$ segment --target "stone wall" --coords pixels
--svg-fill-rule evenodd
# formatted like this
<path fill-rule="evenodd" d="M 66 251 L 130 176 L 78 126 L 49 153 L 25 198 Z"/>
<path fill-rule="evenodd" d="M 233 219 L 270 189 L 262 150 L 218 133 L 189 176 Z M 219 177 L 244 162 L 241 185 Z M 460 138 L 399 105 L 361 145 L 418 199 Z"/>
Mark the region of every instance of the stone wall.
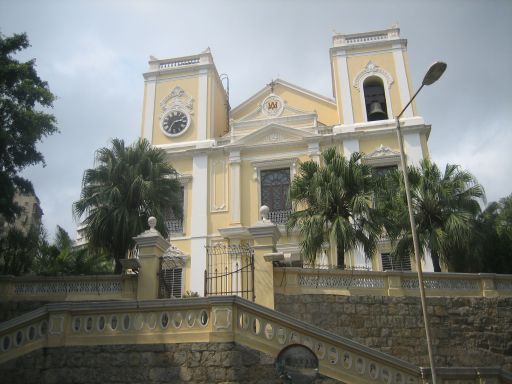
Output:
<path fill-rule="evenodd" d="M 42 349 L 0 365 L 0 376 L 3 383 L 18 384 L 35 383 L 50 384 L 74 383 L 78 384 L 99 383 L 105 384 L 116 383 L 128 384 L 133 383 L 253 383 L 281 383 L 274 367 L 274 358 L 270 356 L 244 347 L 234 343 L 192 343 L 187 344 L 119 345 L 87 347 L 63 347 Z M 322 377 L 315 382 L 325 384 L 338 383 L 338 381 Z"/>
<path fill-rule="evenodd" d="M 275 300 L 276 309 L 289 315 L 365 345 L 421 366 L 428 365 L 428 357 L 422 318 L 420 298 L 409 297 L 340 296 L 336 295 L 285 295 L 277 294 Z M 431 329 L 435 362 L 439 366 L 498 366 L 508 371 L 512 371 L 512 298 L 438 298 L 427 298 L 428 313 Z"/>

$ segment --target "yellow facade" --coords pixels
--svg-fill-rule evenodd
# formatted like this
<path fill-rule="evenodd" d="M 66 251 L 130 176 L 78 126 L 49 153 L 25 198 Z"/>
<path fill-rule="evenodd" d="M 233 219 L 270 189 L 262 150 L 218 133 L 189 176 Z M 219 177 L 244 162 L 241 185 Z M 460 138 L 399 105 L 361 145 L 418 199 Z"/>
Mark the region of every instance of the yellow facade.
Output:
<path fill-rule="evenodd" d="M 145 82 L 141 136 L 167 151 L 170 162 L 180 174 L 184 192 L 184 217 L 183 228 L 171 234 L 171 243 L 187 255 L 183 279 L 183 290 L 202 293 L 204 286 L 204 270 L 210 267 L 204 247 L 216 243 L 236 244 L 253 241 L 248 229 L 261 220 L 259 206 L 270 204 L 269 218 L 282 231 L 275 250 L 284 254 L 284 264 L 301 262 L 297 234 L 287 234 L 284 227 L 289 208 L 274 185 L 274 179 L 283 185 L 292 181 L 300 161 L 319 160 L 320 151 L 333 146 L 346 156 L 356 151 L 365 153 L 365 160 L 374 167 L 398 166 L 399 160 L 394 116 L 398 114 L 413 92 L 407 53 L 407 43 L 396 26 L 386 30 L 347 35 L 335 34 L 330 52 L 334 98 L 317 94 L 280 79 L 273 80 L 244 102 L 228 111 L 228 97 L 209 51 L 186 57 L 161 60 L 152 58 L 144 76 Z M 404 113 L 402 121 L 408 163 L 415 164 L 428 155 L 427 142 L 430 128 L 416 112 L 414 105 Z M 382 270 L 383 262 L 379 254 L 369 264 L 355 251 L 350 262 L 351 267 Z M 327 246 L 323 260 L 330 265 L 334 263 L 335 251 Z M 325 68 L 325 76 L 329 76 L 329 69 Z"/>

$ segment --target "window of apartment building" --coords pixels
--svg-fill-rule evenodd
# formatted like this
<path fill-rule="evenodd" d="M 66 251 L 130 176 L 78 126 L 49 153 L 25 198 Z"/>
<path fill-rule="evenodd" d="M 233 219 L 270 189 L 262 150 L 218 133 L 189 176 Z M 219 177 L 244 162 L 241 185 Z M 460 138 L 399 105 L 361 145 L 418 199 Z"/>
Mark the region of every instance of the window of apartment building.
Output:
<path fill-rule="evenodd" d="M 371 121 L 384 120 L 388 119 L 386 99 L 383 81 L 379 77 L 375 76 L 371 76 L 364 81 L 363 86 L 366 109 L 367 121 Z"/>
<path fill-rule="evenodd" d="M 269 218 L 273 223 L 280 224 L 285 224 L 291 211 L 291 205 L 288 199 L 288 193 L 290 185 L 290 168 L 280 168 L 282 169 L 262 170 L 260 172 L 261 200 L 261 205 L 265 205 L 269 207 Z"/>
<path fill-rule="evenodd" d="M 411 265 L 409 257 L 402 258 L 394 257 L 389 253 L 381 253 L 382 268 L 384 272 L 390 270 L 399 271 L 411 271 Z"/>

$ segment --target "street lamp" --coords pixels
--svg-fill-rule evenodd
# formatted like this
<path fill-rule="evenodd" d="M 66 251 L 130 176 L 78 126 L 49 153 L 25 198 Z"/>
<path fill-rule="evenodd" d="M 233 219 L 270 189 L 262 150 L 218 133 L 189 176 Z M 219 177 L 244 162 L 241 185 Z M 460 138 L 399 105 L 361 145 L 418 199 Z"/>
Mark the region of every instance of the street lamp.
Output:
<path fill-rule="evenodd" d="M 400 150 L 401 163 L 406 193 L 408 210 L 414 249 L 418 278 L 418 283 L 420 291 L 420 296 L 426 335 L 429 360 L 431 369 L 432 383 L 436 384 L 436 379 L 429 326 L 427 318 L 427 313 L 421 263 L 420 258 L 419 244 L 416 229 L 416 225 L 413 213 L 411 195 L 404 150 L 403 139 L 401 132 L 400 121 L 399 119 L 421 90 L 426 85 L 431 85 L 439 79 L 447 68 L 447 64 L 443 62 L 434 62 L 430 67 L 425 75 L 420 87 L 398 115 L 396 118 L 396 127 Z"/>

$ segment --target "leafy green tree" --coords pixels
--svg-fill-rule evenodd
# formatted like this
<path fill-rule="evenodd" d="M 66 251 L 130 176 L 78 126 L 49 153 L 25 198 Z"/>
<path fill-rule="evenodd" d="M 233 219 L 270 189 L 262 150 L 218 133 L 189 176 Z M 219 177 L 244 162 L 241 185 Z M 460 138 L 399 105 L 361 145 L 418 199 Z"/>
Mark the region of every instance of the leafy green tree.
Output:
<path fill-rule="evenodd" d="M 288 229 L 298 228 L 301 235 L 300 245 L 303 255 L 308 262 L 313 264 L 324 243 L 329 242 L 336 245 L 337 263 L 340 268 L 344 268 L 345 262 L 345 253 L 358 247 L 362 247 L 367 258 L 371 258 L 375 253 L 380 233 L 380 226 L 372 206 L 374 186 L 371 167 L 361 162 L 362 154 L 354 153 L 348 160 L 332 148 L 323 152 L 321 165 L 311 160 L 300 164 L 298 173 L 291 184 L 289 195 L 295 209 L 287 224 Z"/>
<path fill-rule="evenodd" d="M 33 192 L 32 184 L 27 180 L 19 176 L 19 172 L 28 166 L 44 162 L 43 156 L 36 148 L 36 143 L 44 137 L 57 132 L 55 116 L 44 111 L 44 108 L 52 107 L 55 97 L 50 91 L 46 82 L 40 79 L 36 72 L 34 59 L 26 62 L 21 62 L 12 57 L 18 52 L 30 46 L 26 34 L 15 34 L 8 38 L 0 34 L 0 214 L 8 221 L 12 221 L 16 214 L 20 214 L 20 208 L 13 200 L 16 190 L 23 192 Z"/>
<path fill-rule="evenodd" d="M 103 253 L 93 253 L 84 248 L 82 249 L 77 249 L 73 247 L 73 243 L 68 234 L 62 227 L 58 226 L 57 227 L 54 243 L 50 244 L 44 241 L 34 261 L 32 270 L 39 275 L 79 275 L 83 274 L 87 275 L 112 272 L 112 262 Z"/>
<path fill-rule="evenodd" d="M 155 148 L 146 140 L 141 140 L 127 147 L 122 140 L 114 139 L 110 148 L 101 148 L 96 153 L 96 167 L 85 171 L 83 179 L 80 199 L 73 204 L 74 217 L 78 219 L 84 216 L 88 246 L 92 252 L 105 252 L 116 260 L 115 272 L 120 272 L 122 268 L 119 260 L 125 258 L 128 251 L 134 246 L 132 238 L 147 229 L 147 219 L 151 216 L 157 217 L 157 228 L 163 236 L 167 236 L 167 230 L 164 224 L 165 215 L 171 208 L 179 218 L 182 214 L 178 196 L 180 186 L 176 171 L 166 162 L 165 153 L 162 149 Z"/>
<path fill-rule="evenodd" d="M 479 200 L 485 197 L 483 188 L 469 172 L 462 170 L 456 165 L 447 164 L 443 174 L 438 167 L 428 159 L 424 159 L 418 167 L 409 167 L 408 173 L 411 186 L 411 193 L 413 209 L 420 246 L 424 253 L 428 250 L 432 258 L 434 271 L 441 272 L 441 262 L 448 266 L 454 262 L 453 249 L 466 250 L 472 236 L 474 219 L 480 212 Z M 382 183 L 376 200 L 378 208 L 384 220 L 384 226 L 394 246 L 393 255 L 400 258 L 408 257 L 414 253 L 403 180 L 399 171 L 389 173 Z"/>
<path fill-rule="evenodd" d="M 484 211 L 479 214 L 474 223 L 473 234 L 466 249 L 453 249 L 453 270 L 458 272 L 479 273 L 499 273 L 512 274 L 512 195 L 502 199 L 498 202 L 493 202 L 489 203 Z"/>
<path fill-rule="evenodd" d="M 27 233 L 15 227 L 10 227 L 5 233 L 0 236 L 0 274 L 5 275 L 13 275 L 17 276 L 26 274 L 31 271 L 34 258 L 36 258 L 40 249 L 44 235 L 36 226 L 32 226 Z"/>

